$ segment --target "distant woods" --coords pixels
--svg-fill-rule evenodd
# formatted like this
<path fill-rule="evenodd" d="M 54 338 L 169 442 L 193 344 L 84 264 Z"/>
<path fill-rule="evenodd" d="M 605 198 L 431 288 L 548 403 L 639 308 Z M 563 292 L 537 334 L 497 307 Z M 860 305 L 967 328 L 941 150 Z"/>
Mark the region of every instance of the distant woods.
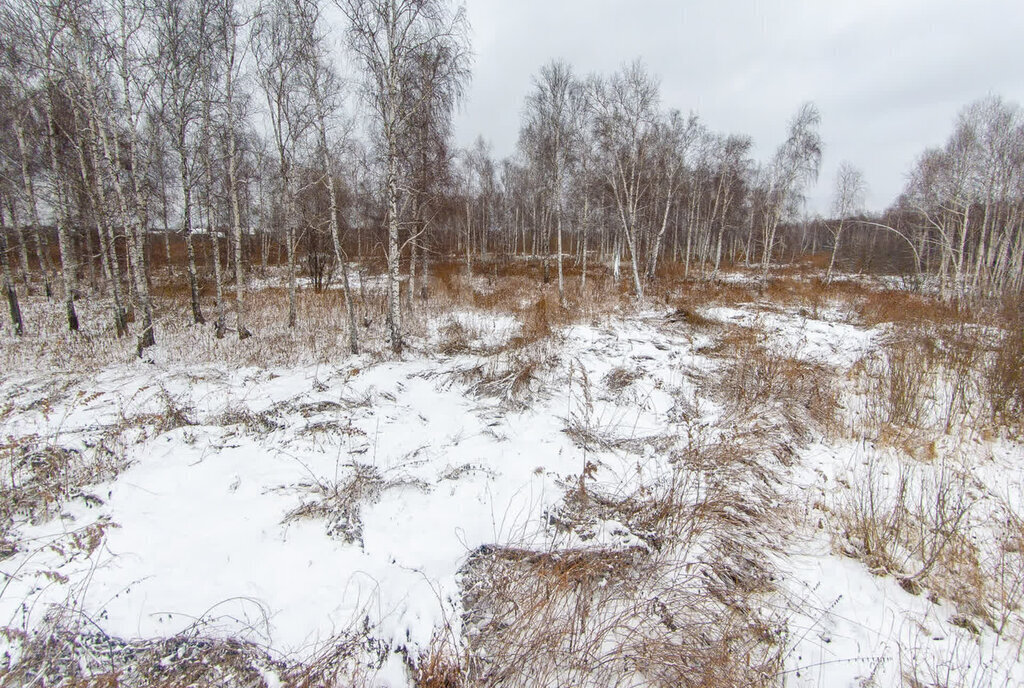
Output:
<path fill-rule="evenodd" d="M 663 105 L 658 80 L 637 62 L 605 75 L 580 75 L 562 61 L 540 67 L 524 101 L 517 152 L 496 160 L 483 138 L 464 151 L 453 145 L 452 118 L 471 78 L 469 28 L 464 8 L 442 0 L 10 0 L 0 10 L 0 250 L 4 295 L 15 334 L 26 332 L 18 297 L 31 292 L 60 300 L 68 329 L 78 331 L 81 299 L 103 302 L 111 331 L 136 338 L 139 353 L 158 341 L 153 314 L 159 285 L 180 285 L 190 320 L 223 336 L 247 337 L 247 287 L 271 265 L 289 295 L 288 323 L 296 323 L 299 286 L 340 288 L 350 350 L 360 350 L 349 265 L 378 260 L 385 270 L 387 337 L 394 352 L 404 348 L 402 316 L 428 295 L 433 262 L 458 260 L 470 276 L 482 260 L 536 260 L 544 280 L 556 283 L 561 306 L 570 306 L 569 282 L 582 291 L 595 271 L 622 281 L 639 301 L 666 270 L 683 278 L 716 279 L 725 268 L 743 265 L 767 282 L 774 264 L 810 254 L 820 256 L 826 282 L 840 270 L 901 272 L 933 285 L 949 300 L 1020 294 L 1024 284 L 1024 118 L 1018 105 L 991 96 L 963 109 L 946 144 L 922 153 L 900 198 L 880 216 L 864 213 L 864 176 L 848 162 L 840 167 L 829 218 L 808 217 L 803 199 L 819 174 L 823 152 L 819 112 L 811 102 L 797 109 L 768 160 L 755 161 L 750 136 L 712 131 L 698 116 Z"/>

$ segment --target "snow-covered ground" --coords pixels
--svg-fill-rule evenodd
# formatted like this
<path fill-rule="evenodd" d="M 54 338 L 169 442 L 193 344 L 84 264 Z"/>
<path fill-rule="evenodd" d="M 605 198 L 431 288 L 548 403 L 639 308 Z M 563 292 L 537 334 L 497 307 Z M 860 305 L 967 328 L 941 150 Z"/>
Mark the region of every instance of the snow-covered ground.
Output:
<path fill-rule="evenodd" d="M 160 357 L 79 374 L 32 370 L 7 371 L 0 384 L 9 490 L 28 473 L 23 464 L 55 447 L 74 452 L 72 460 L 96 463 L 95 480 L 54 503 L 14 512 L 8 537 L 14 551 L 1 561 L 0 626 L 32 632 L 57 607 L 78 611 L 108 635 L 126 639 L 168 636 L 199 627 L 205 635 L 242 638 L 291 659 L 311 655 L 342 633 L 358 627 L 391 651 L 372 671 L 375 685 L 405 685 L 410 681 L 401 657 L 426 652 L 440 627 L 462 631 L 464 566 L 482 546 L 499 545 L 552 553 L 571 548 L 652 549 L 650 537 L 606 513 L 584 528 L 559 528 L 555 518 L 577 486 L 594 494 L 624 494 L 665 474 L 685 451 L 730 437 L 739 422 L 714 383 L 736 361 L 715 348 L 731 329 L 755 328 L 768 355 L 801 361 L 830 370 L 843 400 L 855 395 L 850 370 L 879 347 L 885 331 L 863 327 L 838 308 L 809 315 L 748 305 L 706 309 L 711 325 L 691 326 L 659 311 L 567 328 L 550 338 L 503 350 L 519 330 L 515 317 L 474 311 L 452 313 L 428 328 L 418 352 L 397 361 L 355 356 L 330 365 L 237 369 Z M 956 602 L 906 590 L 895 575 L 879 575 L 858 558 L 844 555 L 837 514 L 855 497 L 869 464 L 890 477 L 904 461 L 891 449 L 843 430 L 858 427 L 850 404 L 838 431 L 814 426 L 785 438 L 785 459 L 755 450 L 757 490 L 769 485 L 776 517 L 763 542 L 775 584 L 751 599 L 785 621 L 783 683 L 795 686 L 901 685 L 911 664 L 936 685 L 1024 685 L 1019 609 L 1001 637 L 980 621 L 964 623 Z M 994 437 L 967 442 L 948 438 L 936 450 L 970 471 L 981 504 L 1003 500 L 1020 514 L 1024 457 L 1019 443 Z M 461 347 L 446 354 L 427 353 L 456 329 Z M 749 407 L 769 433 L 780 409 Z M 17 662 L 20 640 L 7 634 L 10 662 Z"/>

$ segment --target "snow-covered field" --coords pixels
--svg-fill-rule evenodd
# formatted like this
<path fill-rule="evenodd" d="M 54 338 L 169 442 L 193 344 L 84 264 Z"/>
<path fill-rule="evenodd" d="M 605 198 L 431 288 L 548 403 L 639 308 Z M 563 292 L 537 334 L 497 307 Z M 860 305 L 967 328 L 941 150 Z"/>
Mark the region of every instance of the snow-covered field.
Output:
<path fill-rule="evenodd" d="M 565 577 L 577 603 L 588 580 L 607 606 L 582 613 L 577 632 L 597 654 L 592 664 L 539 666 L 545 659 L 521 650 L 522 676 L 503 685 L 574 685 L 598 666 L 616 666 L 622 685 L 671 685 L 652 660 L 629 663 L 630 634 L 680 649 L 692 641 L 685 599 L 667 594 L 685 588 L 714 604 L 712 618 L 736 615 L 743 640 L 728 661 L 759 661 L 774 672 L 763 681 L 793 686 L 1024 686 L 1022 536 L 1024 449 L 1005 432 L 982 427 L 916 431 L 894 441 L 871 422 L 870 370 L 891 330 L 866 326 L 839 304 L 810 315 L 797 309 L 743 303 L 704 309 L 697 320 L 663 309 L 566 326 L 547 338 L 517 340 L 519 324 L 513 316 L 465 309 L 436 319 L 414 352 L 394 361 L 369 354 L 316 365 L 236 368 L 160 356 L 92 371 L 7 370 L 0 379 L 5 510 L 0 617 L 9 672 L 40 636 L 68 629 L 129 642 L 164 637 L 233 638 L 262 649 L 269 658 L 259 671 L 266 686 L 288 683 L 287 665 L 301 665 L 346 640 L 351 670 L 372 685 L 408 686 L 411 667 L 442 644 L 485 682 L 515 660 L 495 653 L 526 636 L 512 626 L 568 615 L 570 606 L 542 613 L 506 607 L 493 576 L 506 568 L 513 582 L 553 575 L 547 561 L 611 561 L 597 579 Z M 881 523 L 913 532 L 882 561 L 853 525 L 865 502 L 880 516 L 898 495 L 918 517 Z M 967 500 L 965 512 L 928 527 L 928 504 Z M 76 653 L 81 673 L 104 671 L 102 649 Z M 571 638 L 530 640 L 573 656 Z M 644 577 L 651 571 L 671 571 L 663 588 Z"/>

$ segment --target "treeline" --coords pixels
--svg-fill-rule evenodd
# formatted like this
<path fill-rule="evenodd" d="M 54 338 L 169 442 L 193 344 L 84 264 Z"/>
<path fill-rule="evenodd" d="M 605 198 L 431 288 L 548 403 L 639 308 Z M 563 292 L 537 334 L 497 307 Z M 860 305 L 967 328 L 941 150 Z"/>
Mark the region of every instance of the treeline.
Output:
<path fill-rule="evenodd" d="M 595 261 L 640 298 L 661 268 L 672 264 L 685 276 L 716 277 L 726 264 L 745 263 L 766 280 L 774 260 L 807 252 L 829 253 L 827 280 L 838 261 L 855 254 L 861 267 L 895 261 L 920 276 L 936 275 L 947 298 L 1020 292 L 1023 284 L 1024 126 L 1018 107 L 991 97 L 964 110 L 946 147 L 924 153 L 900 201 L 880 218 L 863 215 L 863 176 L 849 164 L 840 168 L 830 220 L 804 215 L 804 193 L 818 176 L 822 154 L 818 110 L 807 103 L 792 117 L 785 138 L 768 161 L 755 162 L 749 136 L 712 132 L 698 117 L 662 107 L 657 80 L 638 62 L 609 75 L 579 76 L 562 61 L 542 67 L 526 100 L 516 155 L 496 161 L 482 139 L 465 151 L 452 145 L 452 117 L 470 77 L 468 27 L 464 9 L 440 0 L 129 0 L 12 0 L 0 9 L 0 246 L 7 299 L 16 332 L 23 332 L 17 291 L 36 288 L 63 301 L 69 329 L 79 329 L 76 300 L 88 293 L 107 300 L 113 329 L 124 336 L 133 320 L 140 352 L 155 342 L 152 290 L 155 263 L 166 263 L 168 278 L 186 283 L 192 320 L 246 338 L 246 271 L 272 261 L 286 266 L 290 324 L 294 324 L 300 274 L 320 290 L 335 279 L 344 291 L 350 349 L 359 351 L 347 263 L 382 256 L 387 266 L 387 332 L 393 350 L 402 349 L 402 310 L 414 307 L 435 259 L 459 256 L 469 273 L 480 256 L 532 256 L 552 271 L 564 306 L 569 260 L 583 290 Z M 215 293 L 213 313 L 204 312 L 203 286 Z"/>

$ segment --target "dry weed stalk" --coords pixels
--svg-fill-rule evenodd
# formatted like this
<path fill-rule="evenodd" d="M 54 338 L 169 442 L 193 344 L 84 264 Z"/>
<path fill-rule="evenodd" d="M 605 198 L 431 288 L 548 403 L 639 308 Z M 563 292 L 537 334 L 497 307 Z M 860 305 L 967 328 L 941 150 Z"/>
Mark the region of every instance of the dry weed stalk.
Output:
<path fill-rule="evenodd" d="M 843 497 L 837 508 L 840 548 L 847 555 L 863 560 L 874 574 L 897 576 L 905 590 L 916 594 L 926 587 L 935 595 L 949 598 L 967 615 L 989 621 L 989 612 L 985 600 L 985 577 L 981 570 L 978 548 L 970 536 L 970 513 L 977 499 L 967 474 L 942 460 L 936 467 L 898 463 L 895 475 L 886 476 L 873 454 L 866 462 L 862 473 L 853 476 L 851 492 Z"/>
<path fill-rule="evenodd" d="M 830 368 L 771 351 L 764 345 L 765 333 L 758 328 L 736 328 L 726 334 L 711 352 L 722 357 L 720 371 L 712 383 L 716 394 L 725 403 L 733 423 L 766 427 L 787 425 L 789 440 L 803 440 L 811 427 L 823 434 L 832 433 L 837 425 L 839 395 L 834 384 L 836 373 Z"/>
<path fill-rule="evenodd" d="M 1024 316 L 1017 315 L 1006 322 L 1006 329 L 988 360 L 983 375 L 983 388 L 986 393 L 988 404 L 993 421 L 1013 428 L 1018 431 L 1022 430 L 1022 418 L 1024 418 Z"/>

